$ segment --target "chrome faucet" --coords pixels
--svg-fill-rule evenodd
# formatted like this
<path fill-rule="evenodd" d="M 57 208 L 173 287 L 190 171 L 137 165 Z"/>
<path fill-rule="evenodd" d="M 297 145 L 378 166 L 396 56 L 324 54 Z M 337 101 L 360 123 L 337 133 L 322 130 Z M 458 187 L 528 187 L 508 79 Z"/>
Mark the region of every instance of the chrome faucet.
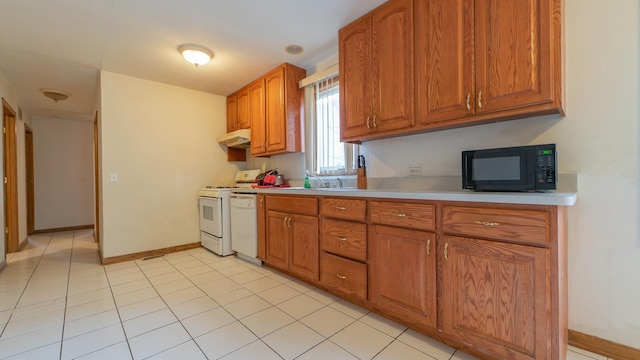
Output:
<path fill-rule="evenodd" d="M 321 178 L 317 176 L 312 174 L 311 174 L 307 169 L 306 174 L 309 178 L 313 178 L 317 180 L 321 184 L 319 184 L 318 188 L 342 188 L 342 179 L 338 178 L 337 179 L 328 181 Z"/>

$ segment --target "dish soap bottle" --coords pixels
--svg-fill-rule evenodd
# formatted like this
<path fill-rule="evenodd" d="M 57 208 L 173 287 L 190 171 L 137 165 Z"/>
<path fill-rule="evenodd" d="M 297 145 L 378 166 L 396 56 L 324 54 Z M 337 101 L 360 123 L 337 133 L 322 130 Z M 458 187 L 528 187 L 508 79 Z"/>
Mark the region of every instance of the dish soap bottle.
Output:
<path fill-rule="evenodd" d="M 308 174 L 308 172 L 305 176 L 304 183 L 304 188 L 309 189 L 310 189 L 311 185 L 310 184 L 310 180 Z"/>

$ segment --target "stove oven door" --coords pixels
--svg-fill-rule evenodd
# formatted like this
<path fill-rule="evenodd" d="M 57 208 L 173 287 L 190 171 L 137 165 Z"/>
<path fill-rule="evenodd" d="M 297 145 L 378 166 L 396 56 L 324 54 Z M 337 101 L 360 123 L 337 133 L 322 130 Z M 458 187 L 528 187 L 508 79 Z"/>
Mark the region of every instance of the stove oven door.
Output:
<path fill-rule="evenodd" d="M 221 239 L 223 235 L 222 228 L 222 198 L 217 198 L 199 197 L 199 216 L 200 230 Z"/>

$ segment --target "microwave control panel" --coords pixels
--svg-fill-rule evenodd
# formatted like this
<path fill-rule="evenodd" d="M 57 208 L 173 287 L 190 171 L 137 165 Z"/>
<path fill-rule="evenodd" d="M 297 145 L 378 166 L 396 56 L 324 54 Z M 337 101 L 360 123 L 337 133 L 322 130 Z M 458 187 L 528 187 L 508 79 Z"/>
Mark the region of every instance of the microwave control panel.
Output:
<path fill-rule="evenodd" d="M 539 146 L 537 153 L 536 180 L 539 184 L 543 183 L 554 184 L 556 183 L 556 155 L 555 146 L 551 147 Z"/>

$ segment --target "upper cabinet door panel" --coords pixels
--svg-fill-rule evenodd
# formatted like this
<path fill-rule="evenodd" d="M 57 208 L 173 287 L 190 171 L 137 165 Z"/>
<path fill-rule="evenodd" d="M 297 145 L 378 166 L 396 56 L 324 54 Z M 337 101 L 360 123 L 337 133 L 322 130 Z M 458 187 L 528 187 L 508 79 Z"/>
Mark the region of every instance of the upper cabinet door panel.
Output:
<path fill-rule="evenodd" d="M 248 90 L 249 98 L 251 138 L 251 154 L 254 155 L 262 154 L 266 152 L 266 133 L 265 108 L 264 79 L 260 79 L 250 85 Z"/>
<path fill-rule="evenodd" d="M 476 110 L 477 114 L 539 104 L 550 103 L 554 101 L 552 69 L 552 58 L 560 54 L 554 54 L 551 39 L 560 35 L 552 33 L 552 0 L 476 0 L 476 63 L 477 67 L 476 84 Z"/>
<path fill-rule="evenodd" d="M 285 109 L 284 78 L 284 67 L 281 67 L 267 75 L 265 79 L 266 95 L 266 112 L 267 134 L 267 151 L 272 152 L 286 149 Z"/>
<path fill-rule="evenodd" d="M 242 129 L 250 129 L 250 110 L 249 93 L 248 88 L 244 88 L 238 92 L 237 99 L 238 105 L 237 122 L 235 130 Z"/>
<path fill-rule="evenodd" d="M 340 87 L 341 133 L 343 138 L 347 138 L 362 135 L 368 133 L 369 129 L 367 125 L 371 117 L 372 102 L 371 97 L 371 45 L 370 41 L 371 27 L 370 17 L 365 17 L 347 26 L 339 31 Z"/>
<path fill-rule="evenodd" d="M 474 0 L 430 0 L 416 2 L 415 28 L 416 48 L 416 81 L 417 123 L 426 124 L 475 115 L 474 50 Z"/>
<path fill-rule="evenodd" d="M 371 28 L 373 110 L 371 126 L 377 131 L 384 131 L 404 128 L 413 125 L 414 104 L 413 100 L 414 96 L 413 19 L 413 1 L 408 0 L 388 2 L 372 13 Z"/>

